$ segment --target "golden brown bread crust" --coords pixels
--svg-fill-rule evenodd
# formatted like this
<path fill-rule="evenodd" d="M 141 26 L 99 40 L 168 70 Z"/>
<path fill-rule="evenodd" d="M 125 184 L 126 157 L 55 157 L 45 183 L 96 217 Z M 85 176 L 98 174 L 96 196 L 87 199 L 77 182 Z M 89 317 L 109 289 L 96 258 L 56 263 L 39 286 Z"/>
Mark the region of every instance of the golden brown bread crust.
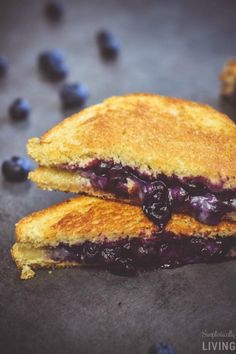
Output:
<path fill-rule="evenodd" d="M 181 99 L 148 94 L 132 94 L 127 96 L 111 97 L 100 104 L 86 109 L 65 120 L 50 130 L 39 139 L 35 138 L 30 139 L 28 145 L 28 153 L 42 166 L 53 166 L 63 164 L 85 163 L 95 157 L 106 160 L 112 159 L 144 171 L 149 171 L 155 174 L 161 172 L 169 176 L 175 174 L 180 177 L 193 176 L 202 176 L 217 184 L 222 183 L 224 188 L 236 188 L 236 163 L 235 159 L 236 153 L 236 126 L 227 116 L 208 106 Z"/>
<path fill-rule="evenodd" d="M 76 262 L 63 262 L 55 261 L 49 258 L 46 251 L 43 249 L 37 248 L 33 248 L 33 246 L 29 244 L 19 243 L 15 243 L 11 249 L 11 253 L 12 257 L 15 262 L 18 269 L 23 269 L 25 265 L 32 269 L 47 268 L 63 268 L 70 267 L 79 266 L 80 264 Z"/>
<path fill-rule="evenodd" d="M 80 264 L 76 262 L 61 262 L 52 260 L 48 257 L 47 252 L 43 249 L 38 248 L 34 248 L 29 244 L 19 243 L 15 243 L 11 249 L 11 253 L 12 257 L 16 264 L 17 268 L 21 270 L 21 274 L 20 277 L 23 281 L 31 278 L 35 276 L 34 270 L 42 268 L 54 269 L 59 268 L 66 268 L 71 267 L 80 266 Z"/>
<path fill-rule="evenodd" d="M 107 236 L 110 240 L 115 240 L 121 237 L 126 237 L 130 235 L 137 236 L 144 232 L 148 234 L 158 228 L 144 216 L 142 211 L 139 207 L 135 207 L 127 204 L 110 201 L 110 202 L 101 199 L 84 196 L 75 198 L 70 199 L 40 211 L 31 214 L 20 220 L 16 225 L 16 241 L 22 243 L 29 243 L 34 244 L 34 247 L 40 247 L 50 245 L 56 245 L 60 242 L 65 242 L 71 244 L 89 240 L 94 242 L 101 241 Z"/>
<path fill-rule="evenodd" d="M 118 197 L 114 197 L 114 195 L 95 188 L 90 183 L 89 179 L 83 177 L 76 173 L 73 173 L 65 170 L 61 170 L 57 168 L 43 167 L 39 167 L 34 171 L 29 174 L 29 179 L 35 183 L 40 188 L 46 190 L 57 190 L 65 192 L 69 192 L 78 194 L 81 193 L 102 198 L 109 199 L 119 199 Z M 124 202 L 130 203 L 131 201 L 123 198 L 119 198 Z"/>
<path fill-rule="evenodd" d="M 140 207 L 115 201 L 107 201 L 92 197 L 82 196 L 76 198 L 70 199 L 25 217 L 16 224 L 16 241 L 19 243 L 29 244 L 36 248 L 38 247 L 55 246 L 61 242 L 72 244 L 85 242 L 87 240 L 94 242 L 102 242 L 106 237 L 109 241 L 129 237 L 149 237 L 155 232 L 159 230 L 157 225 L 153 224 L 143 213 Z M 236 236 L 236 223 L 227 221 L 223 221 L 219 224 L 215 226 L 210 226 L 200 223 L 190 216 L 174 214 L 167 225 L 165 230 L 184 237 L 193 236 L 211 237 L 218 236 Z"/>

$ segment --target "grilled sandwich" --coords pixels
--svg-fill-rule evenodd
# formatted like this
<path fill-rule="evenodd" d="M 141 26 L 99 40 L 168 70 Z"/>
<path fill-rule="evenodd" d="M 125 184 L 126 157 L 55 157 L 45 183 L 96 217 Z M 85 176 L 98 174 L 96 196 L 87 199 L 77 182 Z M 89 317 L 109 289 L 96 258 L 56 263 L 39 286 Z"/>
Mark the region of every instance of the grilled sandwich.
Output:
<path fill-rule="evenodd" d="M 27 216 L 20 220 L 16 226 L 16 242 L 12 249 L 12 256 L 18 268 L 22 270 L 22 278 L 26 279 L 34 276 L 34 269 L 41 268 L 52 268 L 76 266 L 99 266 L 117 274 L 130 276 L 135 275 L 138 269 L 171 268 L 191 263 L 224 261 L 236 257 L 236 223 L 229 221 L 221 221 L 217 226 L 209 226 L 200 223 L 190 216 L 181 214 L 173 214 L 167 224 L 165 230 L 160 233 L 160 227 L 145 216 L 140 207 L 116 201 L 106 201 L 95 197 L 81 196 L 50 207 Z"/>
<path fill-rule="evenodd" d="M 181 99 L 148 94 L 132 94 L 126 96 L 112 97 L 99 104 L 86 109 L 68 118 L 50 130 L 40 138 L 31 138 L 28 143 L 28 153 L 40 166 L 30 174 L 30 179 L 43 189 L 82 193 L 108 199 L 114 199 L 141 206 L 144 213 L 163 230 L 174 213 L 188 215 L 200 222 L 210 226 L 219 224 L 224 219 L 236 220 L 236 126 L 227 116 L 208 106 Z"/>

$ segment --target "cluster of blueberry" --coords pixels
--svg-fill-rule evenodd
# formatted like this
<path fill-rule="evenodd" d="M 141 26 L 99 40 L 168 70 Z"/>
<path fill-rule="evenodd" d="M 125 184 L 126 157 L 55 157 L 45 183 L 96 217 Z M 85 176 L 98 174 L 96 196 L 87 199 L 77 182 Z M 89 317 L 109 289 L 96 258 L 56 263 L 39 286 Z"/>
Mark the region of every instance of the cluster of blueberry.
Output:
<path fill-rule="evenodd" d="M 60 81 L 66 79 L 68 74 L 68 70 L 63 53 L 58 50 L 55 49 L 51 50 L 47 50 L 41 53 L 38 58 L 38 66 L 40 71 L 44 77 L 51 81 Z M 66 83 L 62 85 L 60 92 L 60 97 L 63 109 L 67 109 L 78 110 L 84 107 L 89 96 L 88 88 L 83 83 Z M 14 156 L 9 160 L 3 162 L 2 169 L 3 175 L 7 181 L 14 182 L 20 182 L 26 180 L 30 169 L 30 165 L 27 159 Z M 118 55 L 120 47 L 119 43 L 115 37 L 110 31 L 104 30 L 98 32 L 97 37 L 97 41 L 100 53 L 103 58 L 109 60 L 114 60 Z M 18 98 L 9 106 L 9 115 L 13 121 L 22 121 L 28 118 L 31 111 L 31 107 L 28 101 L 22 98 Z M 45 5 L 45 14 L 50 21 L 59 21 L 63 18 L 65 10 L 64 6 L 61 2 L 55 1 L 51 1 Z M 0 78 L 3 78 L 7 73 L 9 65 L 7 58 L 4 56 L 0 56 Z"/>
<path fill-rule="evenodd" d="M 199 237 L 184 237 L 180 238 L 169 232 L 165 232 L 157 238 L 155 232 L 152 238 L 148 239 L 135 238 L 118 240 L 114 242 L 106 242 L 96 243 L 87 241 L 82 244 L 69 245 L 64 242 L 55 247 L 47 249 L 48 256 L 55 261 L 81 263 L 85 265 L 100 265 L 114 274 L 124 276 L 135 276 L 138 270 L 154 269 L 161 268 L 175 268 L 187 264 L 203 262 L 209 263 L 226 259 L 230 249 L 234 246 L 235 242 L 230 237 L 222 239 L 206 239 Z"/>
<path fill-rule="evenodd" d="M 189 179 L 181 180 L 175 176 L 169 177 L 164 175 L 154 176 L 145 174 L 128 166 L 123 166 L 119 163 L 115 163 L 112 161 L 106 161 L 95 159 L 86 166 L 81 167 L 77 165 L 65 165 L 60 167 L 68 170 L 77 171 L 84 177 L 88 178 L 94 187 L 103 190 L 113 193 L 120 198 L 131 199 L 137 204 L 141 204 L 144 213 L 156 224 L 162 229 L 168 222 L 171 217 L 172 212 L 183 213 L 189 214 L 202 223 L 210 225 L 217 225 L 226 213 L 236 211 L 236 199 L 234 191 L 221 191 L 221 185 L 217 186 L 211 185 L 208 181 L 198 177 Z M 128 187 L 128 179 L 132 184 L 132 188 Z"/>

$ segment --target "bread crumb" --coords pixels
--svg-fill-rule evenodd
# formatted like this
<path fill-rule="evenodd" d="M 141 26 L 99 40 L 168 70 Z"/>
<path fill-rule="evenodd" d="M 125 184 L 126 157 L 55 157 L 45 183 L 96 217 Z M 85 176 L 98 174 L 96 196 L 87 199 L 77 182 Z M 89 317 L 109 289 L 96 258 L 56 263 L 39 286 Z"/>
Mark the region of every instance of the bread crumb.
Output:
<path fill-rule="evenodd" d="M 26 280 L 34 277 L 35 276 L 35 272 L 27 265 L 24 265 L 22 269 L 20 278 L 23 280 Z"/>
<path fill-rule="evenodd" d="M 53 274 L 52 273 L 51 269 L 50 271 L 48 271 L 49 274 Z"/>

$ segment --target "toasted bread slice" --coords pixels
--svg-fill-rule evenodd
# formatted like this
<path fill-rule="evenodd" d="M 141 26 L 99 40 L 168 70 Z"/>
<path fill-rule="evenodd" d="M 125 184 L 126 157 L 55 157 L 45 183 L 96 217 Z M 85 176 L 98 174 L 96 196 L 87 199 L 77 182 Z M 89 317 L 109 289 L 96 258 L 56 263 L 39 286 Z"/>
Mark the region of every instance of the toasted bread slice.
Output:
<path fill-rule="evenodd" d="M 225 189 L 236 189 L 236 148 L 235 144 L 236 136 L 236 126 L 228 117 L 208 106 L 181 99 L 165 97 L 148 94 L 133 94 L 126 96 L 108 98 L 102 103 L 86 109 L 65 120 L 50 130 L 40 138 L 33 138 L 28 141 L 28 154 L 41 165 L 49 167 L 75 164 L 86 165 L 90 160 L 97 159 L 107 161 L 112 160 L 120 163 L 124 166 L 130 166 L 144 172 L 156 175 L 160 173 L 170 176 L 176 175 L 181 178 L 187 177 L 200 176 L 214 184 L 222 185 Z"/>
<path fill-rule="evenodd" d="M 113 194 L 101 190 L 92 186 L 88 178 L 83 177 L 76 173 L 71 172 L 51 167 L 45 167 L 41 166 L 43 167 L 39 167 L 34 171 L 29 173 L 29 178 L 40 188 L 46 190 L 56 190 L 78 194 L 81 193 L 106 199 L 120 199 L 116 196 L 115 198 Z M 130 200 L 122 198 L 121 199 L 125 202 L 132 204 Z"/>
<path fill-rule="evenodd" d="M 145 217 L 139 207 L 113 201 L 106 201 L 102 199 L 83 196 L 75 198 L 70 199 L 58 204 L 52 206 L 41 211 L 35 212 L 19 221 L 16 225 L 16 242 L 33 244 L 34 247 L 55 246 L 61 243 L 66 243 L 71 245 L 84 242 L 88 240 L 94 242 L 100 242 L 107 238 L 111 241 L 115 241 L 121 237 L 131 236 L 136 237 L 143 233 L 147 236 L 153 232 L 158 231 L 158 227 Z"/>
<path fill-rule="evenodd" d="M 35 273 L 32 269 L 47 268 L 51 269 L 60 268 L 65 268 L 70 267 L 79 266 L 79 262 L 70 262 L 66 261 L 64 262 L 52 260 L 48 255 L 48 251 L 43 248 L 34 248 L 32 244 L 15 243 L 11 249 L 11 253 L 12 257 L 16 264 L 18 269 L 21 269 L 21 279 L 27 280 L 34 277 Z"/>
<path fill-rule="evenodd" d="M 16 227 L 16 243 L 12 249 L 12 255 L 19 269 L 24 269 L 25 278 L 29 277 L 29 268 L 73 266 L 83 264 L 91 264 L 91 260 L 86 263 L 83 247 L 87 247 L 88 243 L 98 247 L 104 254 L 106 248 L 122 251 L 123 256 L 131 249 L 137 248 L 137 243 L 141 242 L 141 247 L 147 247 L 159 245 L 156 256 L 158 259 L 161 247 L 171 246 L 182 242 L 181 255 L 183 245 L 201 244 L 201 251 L 207 248 L 204 242 L 213 242 L 224 246 L 224 256 L 229 257 L 229 250 L 235 245 L 236 235 L 236 223 L 225 221 L 216 226 L 207 226 L 186 215 L 174 214 L 168 223 L 164 233 L 159 233 L 159 228 L 144 215 L 139 207 L 115 201 L 107 201 L 97 198 L 81 196 L 50 207 L 41 211 L 36 212 L 20 220 Z M 173 261 L 172 255 L 168 255 L 168 259 L 163 261 L 168 264 Z M 107 255 L 103 255 L 107 266 Z M 73 253 L 73 257 L 69 256 L 71 249 Z M 233 239 L 234 243 L 229 243 L 229 239 Z M 131 246 L 127 249 L 127 241 Z M 204 261 L 208 261 L 205 255 Z M 227 246 L 227 255 L 226 250 L 225 241 Z M 202 260 L 198 257 L 197 261 Z M 188 247 L 186 252 L 188 256 Z M 63 252 L 61 257 L 62 248 Z"/>

